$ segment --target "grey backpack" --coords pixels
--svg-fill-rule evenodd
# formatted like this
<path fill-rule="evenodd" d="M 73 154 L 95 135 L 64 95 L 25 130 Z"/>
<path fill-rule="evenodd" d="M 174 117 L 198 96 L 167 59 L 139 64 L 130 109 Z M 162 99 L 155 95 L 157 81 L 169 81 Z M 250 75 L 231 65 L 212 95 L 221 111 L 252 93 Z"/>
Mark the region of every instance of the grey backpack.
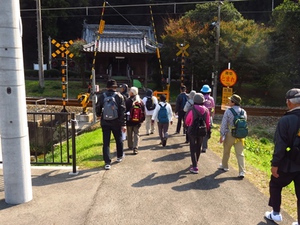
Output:
<path fill-rule="evenodd" d="M 108 97 L 106 93 L 103 93 L 104 97 L 104 102 L 102 110 L 102 118 L 105 120 L 114 120 L 118 118 L 118 107 L 115 99 L 116 93 L 116 91 L 113 95 L 109 96 Z"/>

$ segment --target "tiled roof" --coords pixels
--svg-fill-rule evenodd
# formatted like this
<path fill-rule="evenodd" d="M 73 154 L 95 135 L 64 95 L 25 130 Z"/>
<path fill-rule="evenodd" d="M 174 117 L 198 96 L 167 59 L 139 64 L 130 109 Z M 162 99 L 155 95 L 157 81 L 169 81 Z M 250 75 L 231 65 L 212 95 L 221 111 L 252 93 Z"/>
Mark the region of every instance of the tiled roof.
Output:
<path fill-rule="evenodd" d="M 95 24 L 84 24 L 83 36 L 82 38 L 88 43 L 84 47 L 84 51 L 89 52 L 94 52 L 95 45 L 98 52 L 107 53 L 155 53 L 156 50 L 153 29 L 149 26 L 142 26 L 120 25 L 105 25 L 104 32 L 100 36 L 99 42 L 97 42 L 97 38 L 98 30 L 99 25 Z"/>

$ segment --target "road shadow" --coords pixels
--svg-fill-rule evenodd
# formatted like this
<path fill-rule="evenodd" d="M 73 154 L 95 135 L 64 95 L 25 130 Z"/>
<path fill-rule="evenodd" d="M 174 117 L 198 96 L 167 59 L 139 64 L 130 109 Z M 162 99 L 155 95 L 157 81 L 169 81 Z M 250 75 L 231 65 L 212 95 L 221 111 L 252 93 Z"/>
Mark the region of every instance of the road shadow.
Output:
<path fill-rule="evenodd" d="M 194 182 L 172 187 L 173 190 L 181 192 L 185 191 L 194 190 L 210 190 L 215 189 L 220 187 L 220 184 L 226 181 L 231 180 L 241 180 L 240 178 L 236 177 L 231 177 L 217 178 L 217 176 L 225 172 L 221 170 L 218 170 L 214 172 L 214 173 L 201 178 L 198 180 L 194 181 Z"/>
<path fill-rule="evenodd" d="M 153 173 L 144 178 L 138 182 L 133 184 L 132 187 L 139 187 L 152 186 L 162 184 L 166 184 L 175 182 L 181 179 L 185 178 L 188 173 L 188 169 L 184 169 L 184 170 L 179 171 L 176 173 L 163 175 L 161 176 L 154 176 L 158 173 Z"/>
<path fill-rule="evenodd" d="M 190 153 L 188 152 L 180 152 L 176 153 L 170 154 L 151 160 L 154 162 L 158 162 L 173 161 L 179 161 L 185 159 L 185 158 L 190 156 Z"/>

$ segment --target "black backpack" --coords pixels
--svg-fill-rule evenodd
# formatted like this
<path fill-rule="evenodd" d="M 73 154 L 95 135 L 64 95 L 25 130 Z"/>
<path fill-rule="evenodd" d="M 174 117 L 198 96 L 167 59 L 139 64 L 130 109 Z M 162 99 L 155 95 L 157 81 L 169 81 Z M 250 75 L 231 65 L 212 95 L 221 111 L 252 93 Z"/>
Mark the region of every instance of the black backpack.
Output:
<path fill-rule="evenodd" d="M 156 105 L 154 104 L 153 97 L 147 96 L 146 105 L 147 110 L 151 111 L 155 109 Z"/>
<path fill-rule="evenodd" d="M 193 116 L 193 121 L 191 126 L 189 126 L 187 131 L 188 135 L 192 136 L 193 137 L 203 137 L 207 135 L 208 131 L 205 121 L 207 115 L 206 111 L 202 116 L 199 111 L 193 107 L 191 110 L 192 110 Z"/>
<path fill-rule="evenodd" d="M 293 142 L 293 146 L 291 147 L 289 151 L 287 151 L 287 155 L 290 160 L 299 165 L 300 165 L 300 118 L 298 118 L 298 124 L 297 122 L 298 129 L 296 135 L 296 136 Z"/>

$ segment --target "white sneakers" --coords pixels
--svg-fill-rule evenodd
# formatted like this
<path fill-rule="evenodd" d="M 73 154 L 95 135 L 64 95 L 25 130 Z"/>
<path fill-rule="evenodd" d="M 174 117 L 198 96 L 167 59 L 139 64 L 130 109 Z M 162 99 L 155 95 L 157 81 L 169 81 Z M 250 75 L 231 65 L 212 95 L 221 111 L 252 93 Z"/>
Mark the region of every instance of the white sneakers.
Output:
<path fill-rule="evenodd" d="M 280 213 L 276 215 L 275 216 L 273 211 L 269 212 L 271 211 L 267 211 L 265 214 L 265 218 L 269 220 L 271 220 L 275 222 L 282 222 L 282 215 Z"/>
<path fill-rule="evenodd" d="M 243 179 L 245 177 L 245 173 L 244 172 L 240 172 L 238 177 Z"/>
<path fill-rule="evenodd" d="M 218 169 L 222 170 L 226 172 L 230 170 L 229 169 L 222 166 L 224 165 L 220 164 L 218 168 Z"/>
<path fill-rule="evenodd" d="M 293 222 L 292 225 L 299 225 L 299 223 L 297 222 Z"/>

